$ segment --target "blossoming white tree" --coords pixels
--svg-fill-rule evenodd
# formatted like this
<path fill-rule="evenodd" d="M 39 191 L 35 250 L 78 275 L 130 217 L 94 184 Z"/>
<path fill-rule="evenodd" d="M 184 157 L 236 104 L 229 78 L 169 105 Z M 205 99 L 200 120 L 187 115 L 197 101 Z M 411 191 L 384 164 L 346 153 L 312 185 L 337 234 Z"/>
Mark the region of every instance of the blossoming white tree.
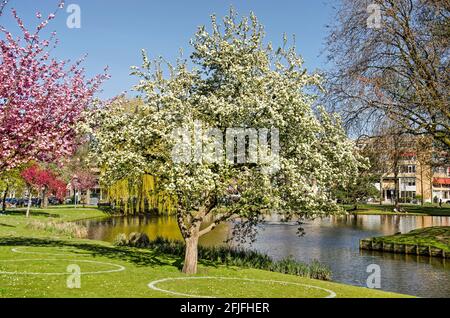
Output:
<path fill-rule="evenodd" d="M 267 214 L 280 213 L 287 219 L 302 219 L 326 216 L 339 210 L 334 203 L 328 190 L 337 184 L 346 184 L 357 171 L 360 161 L 353 153 L 354 145 L 347 138 L 337 118 L 319 110 L 317 115 L 312 109 L 313 97 L 305 92 L 306 88 L 320 84 L 319 76 L 308 75 L 295 47 L 275 49 L 263 43 L 264 33 L 263 28 L 254 15 L 238 20 L 237 15 L 233 12 L 223 20 L 223 27 L 212 16 L 212 30 L 200 27 L 192 41 L 193 51 L 189 61 L 196 66 L 190 71 L 188 61 L 180 59 L 175 66 L 159 61 L 151 62 L 144 51 L 142 68 L 133 67 L 133 73 L 142 79 L 137 88 L 144 96 L 142 105 L 121 111 L 123 106 L 120 101 L 92 112 L 89 129 L 95 140 L 95 156 L 104 169 L 103 180 L 111 183 L 125 177 L 149 174 L 157 177 L 158 187 L 177 198 L 177 218 L 179 227 L 186 244 L 186 252 L 183 273 L 197 272 L 197 248 L 199 238 L 211 231 L 221 222 L 234 219 L 234 236 L 239 239 L 254 238 L 256 224 Z M 224 151 L 219 151 L 212 142 L 218 135 L 225 139 L 226 131 L 231 128 L 240 128 L 278 130 L 279 153 L 275 155 L 280 167 L 270 170 L 272 161 L 242 162 L 235 157 L 231 162 Z M 181 128 L 191 133 L 189 138 L 182 137 L 188 144 L 186 149 L 191 149 L 192 162 L 181 161 L 173 154 L 181 140 L 173 132 Z M 272 136 L 256 144 L 258 156 L 274 147 L 276 139 Z M 255 146 L 247 135 L 244 141 L 246 158 L 253 156 L 251 146 Z M 216 135 L 198 133 L 200 123 L 203 132 L 213 127 Z M 211 160 L 212 155 L 224 156 L 224 160 Z"/>

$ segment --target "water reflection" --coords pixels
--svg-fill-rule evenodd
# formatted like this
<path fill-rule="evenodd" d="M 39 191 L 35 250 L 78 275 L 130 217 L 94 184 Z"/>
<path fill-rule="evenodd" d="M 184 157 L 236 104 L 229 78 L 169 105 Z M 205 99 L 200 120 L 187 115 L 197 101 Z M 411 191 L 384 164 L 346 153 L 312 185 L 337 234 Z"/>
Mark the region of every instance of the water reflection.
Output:
<path fill-rule="evenodd" d="M 278 217 L 269 218 L 267 224 L 260 226 L 256 242 L 251 246 L 246 246 L 267 254 L 276 259 L 292 256 L 301 261 L 307 262 L 316 259 L 329 266 L 333 272 L 333 280 L 340 282 L 361 286 L 365 286 L 368 275 L 365 270 L 369 264 L 379 264 L 382 271 L 382 289 L 425 297 L 450 297 L 450 268 L 444 259 L 363 251 L 359 251 L 359 240 L 366 237 L 394 234 L 398 232 L 406 233 L 413 229 L 432 226 L 450 226 L 450 217 L 413 216 L 372 215 L 354 216 L 348 215 L 315 220 L 302 225 L 307 234 L 301 238 L 297 236 L 297 225 L 282 223 Z M 159 236 L 174 239 L 181 239 L 175 217 L 162 216 L 158 217 L 137 216 L 113 218 L 86 221 L 89 231 L 89 237 L 93 239 L 111 241 L 120 233 L 145 232 L 152 238 Z M 201 238 L 200 244 L 207 245 L 223 244 L 230 237 L 230 225 L 222 224 L 212 232 Z"/>

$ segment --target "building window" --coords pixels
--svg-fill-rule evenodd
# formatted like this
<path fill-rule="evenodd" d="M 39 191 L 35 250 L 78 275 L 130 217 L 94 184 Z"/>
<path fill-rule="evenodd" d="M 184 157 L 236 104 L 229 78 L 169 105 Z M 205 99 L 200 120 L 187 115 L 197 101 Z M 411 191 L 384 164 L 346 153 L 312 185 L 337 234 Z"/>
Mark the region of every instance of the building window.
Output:
<path fill-rule="evenodd" d="M 416 161 L 416 155 L 413 153 L 403 153 L 405 154 L 401 154 L 401 160 L 410 161 Z"/>
<path fill-rule="evenodd" d="M 400 193 L 400 197 L 403 198 L 412 198 L 412 199 L 416 197 L 416 191 L 401 191 Z"/>
<path fill-rule="evenodd" d="M 435 173 L 440 174 L 446 174 L 446 172 L 448 173 L 449 172 L 450 172 L 450 171 L 447 171 L 445 170 L 448 170 L 444 167 L 440 166 L 436 167 L 433 168 L 435 169 L 433 169 Z"/>
<path fill-rule="evenodd" d="M 404 166 L 400 166 L 400 172 L 403 173 L 416 173 L 416 166 L 414 165 L 402 165 Z"/>

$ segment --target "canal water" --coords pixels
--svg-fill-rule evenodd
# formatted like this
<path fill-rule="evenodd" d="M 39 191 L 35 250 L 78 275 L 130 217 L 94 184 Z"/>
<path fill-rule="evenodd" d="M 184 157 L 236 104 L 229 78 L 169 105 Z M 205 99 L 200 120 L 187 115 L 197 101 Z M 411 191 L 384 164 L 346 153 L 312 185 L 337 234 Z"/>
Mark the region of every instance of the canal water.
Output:
<path fill-rule="evenodd" d="M 365 287 L 369 274 L 366 268 L 373 263 L 379 265 L 381 270 L 381 289 L 384 290 L 424 297 L 450 297 L 450 262 L 443 259 L 422 256 L 404 255 L 359 250 L 359 240 L 373 236 L 390 235 L 400 232 L 405 233 L 418 228 L 434 226 L 450 226 L 450 217 L 413 216 L 371 215 L 352 216 L 352 215 L 327 218 L 308 222 L 302 226 L 307 234 L 302 237 L 297 236 L 298 225 L 280 222 L 274 217 L 265 224 L 260 226 L 256 242 L 246 247 L 265 253 L 275 259 L 279 259 L 291 256 L 300 261 L 308 263 L 315 259 L 330 267 L 333 273 L 332 279 L 337 282 Z M 181 239 L 175 217 L 167 216 L 129 216 L 83 221 L 88 228 L 89 238 L 112 242 L 119 233 L 146 232 L 150 238 L 162 237 L 174 239 Z M 223 224 L 201 239 L 200 244 L 207 245 L 224 244 L 231 232 L 231 225 Z"/>

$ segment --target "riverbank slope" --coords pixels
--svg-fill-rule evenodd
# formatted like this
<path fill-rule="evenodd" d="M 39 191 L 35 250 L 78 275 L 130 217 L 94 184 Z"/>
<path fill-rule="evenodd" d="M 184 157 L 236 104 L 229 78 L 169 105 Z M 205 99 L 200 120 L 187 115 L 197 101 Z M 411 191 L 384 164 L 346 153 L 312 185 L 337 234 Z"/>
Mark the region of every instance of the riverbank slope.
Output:
<path fill-rule="evenodd" d="M 424 215 L 433 216 L 450 216 L 450 205 L 446 204 L 441 208 L 436 205 L 427 204 L 423 206 L 419 205 L 407 204 L 402 204 L 401 207 L 405 212 L 394 212 L 394 206 L 392 205 L 365 204 L 360 204 L 355 211 L 354 206 L 348 205 L 343 206 L 346 211 L 353 214 L 362 215 L 403 215 L 426 216 Z"/>
<path fill-rule="evenodd" d="M 409 296 L 312 279 L 260 270 L 235 267 L 227 267 L 205 262 L 200 263 L 197 279 L 191 279 L 180 272 L 181 258 L 158 253 L 152 250 L 113 246 L 105 242 L 73 238 L 67 232 L 55 229 L 54 224 L 88 218 L 107 216 L 101 210 L 90 208 L 51 208 L 46 210 L 37 209 L 32 211 L 30 219 L 26 219 L 23 210 L 10 211 L 5 215 L 0 215 L 0 297 L 171 297 L 207 295 L 217 297 L 345 297 L 366 297 L 388 298 Z M 76 273 L 77 268 L 81 270 L 80 280 L 75 279 L 71 280 L 70 274 Z M 48 227 L 30 226 L 30 224 L 50 224 L 54 225 Z"/>
<path fill-rule="evenodd" d="M 443 227 L 428 227 L 414 230 L 404 234 L 399 233 L 394 235 L 377 237 L 361 240 L 360 247 L 367 250 L 375 250 L 406 254 L 434 256 L 446 258 L 450 257 L 450 227 L 441 226 Z"/>

